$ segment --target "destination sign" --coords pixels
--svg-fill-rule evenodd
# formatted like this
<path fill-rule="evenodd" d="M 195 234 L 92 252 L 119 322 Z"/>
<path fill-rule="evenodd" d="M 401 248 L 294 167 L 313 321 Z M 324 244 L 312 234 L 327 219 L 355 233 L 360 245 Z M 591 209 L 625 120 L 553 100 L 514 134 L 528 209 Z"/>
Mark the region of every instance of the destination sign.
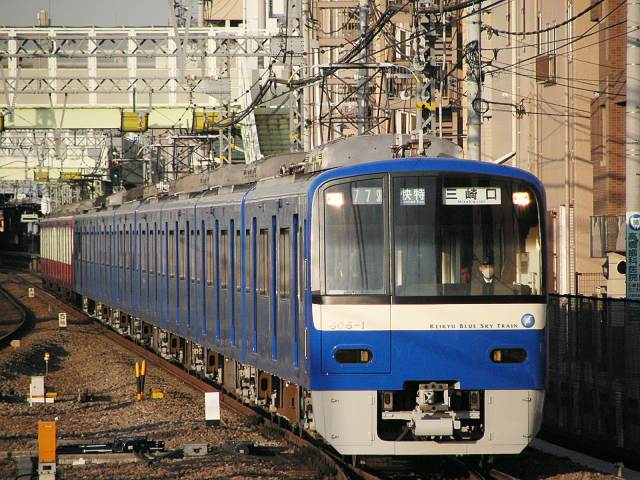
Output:
<path fill-rule="evenodd" d="M 443 205 L 501 205 L 501 189 L 498 187 L 445 187 L 443 190 Z"/>

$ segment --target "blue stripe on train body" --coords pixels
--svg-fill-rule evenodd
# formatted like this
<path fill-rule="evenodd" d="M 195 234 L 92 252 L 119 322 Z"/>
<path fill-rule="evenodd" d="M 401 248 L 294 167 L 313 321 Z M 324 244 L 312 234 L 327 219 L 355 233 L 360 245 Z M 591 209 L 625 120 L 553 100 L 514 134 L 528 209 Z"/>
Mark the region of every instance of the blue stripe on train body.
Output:
<path fill-rule="evenodd" d="M 418 331 L 320 332 L 313 327 L 311 285 L 312 271 L 311 250 L 312 206 L 318 189 L 326 182 L 353 176 L 399 172 L 470 173 L 498 176 L 528 182 L 538 191 L 541 200 L 540 211 L 544 212 L 544 192 L 537 178 L 523 170 L 481 162 L 447 159 L 397 159 L 336 168 L 315 175 L 308 180 L 278 186 L 280 198 L 287 201 L 286 205 L 274 198 L 273 193 L 267 198 L 261 186 L 251 191 L 192 199 L 191 209 L 186 208 L 184 200 L 159 200 L 155 206 L 141 204 L 133 210 L 119 208 L 105 215 L 113 228 L 110 241 L 114 263 L 111 267 L 111 288 L 100 288 L 104 302 L 126 310 L 124 303 L 124 281 L 129 280 L 118 264 L 120 231 L 124 230 L 123 217 L 134 215 L 138 208 L 148 211 L 146 221 L 150 226 L 156 225 L 155 239 L 158 249 L 158 262 L 145 288 L 151 288 L 151 307 L 140 312 L 144 321 L 196 341 L 209 348 L 308 388 L 324 390 L 401 389 L 403 381 L 429 377 L 462 381 L 462 388 L 544 388 L 544 330 L 528 331 Z M 181 296 L 191 283 L 191 278 L 183 282 L 159 273 L 166 270 L 169 248 L 176 248 L 179 232 L 174 233 L 173 244 L 169 244 L 168 230 L 187 226 L 175 213 L 181 207 L 190 221 L 189 230 L 195 230 L 204 222 L 203 236 L 210 230 L 218 243 L 220 231 L 229 228 L 231 218 L 241 229 L 244 262 L 249 268 L 244 270 L 240 291 L 232 296 L 227 291 L 222 299 L 215 297 L 219 287 L 219 263 L 223 253 L 215 249 L 213 267 L 215 281 L 210 284 L 201 276 L 203 297 L 191 291 L 192 298 L 199 298 L 207 320 L 203 337 L 197 310 L 179 312 L 190 317 L 191 323 L 189 330 L 185 318 L 176 319 L 176 297 L 176 287 L 181 287 Z M 280 322 L 289 321 L 278 314 L 277 345 L 272 345 L 271 321 L 273 313 L 270 297 L 246 292 L 246 272 L 251 268 L 254 258 L 248 257 L 244 231 L 256 222 L 258 231 L 248 244 L 260 243 L 259 230 L 267 227 L 272 242 L 272 216 L 276 217 L 276 227 L 291 225 L 294 212 L 306 227 L 300 240 L 307 266 L 299 328 L 284 327 Z M 378 373 L 358 373 L 357 367 L 342 373 L 324 373 L 321 360 L 323 355 L 331 355 L 330 346 L 336 344 L 375 345 L 388 341 L 392 342 L 390 352 L 374 362 L 388 362 L 388 368 Z M 529 358 L 525 364 L 489 366 L 486 351 L 488 339 L 521 345 L 531 352 L 543 352 Z M 236 343 L 230 338 L 231 320 L 225 313 L 235 310 Z M 309 331 L 309 358 L 304 358 L 304 327 Z M 254 331 L 254 302 L 257 309 L 258 331 Z M 298 352 L 294 351 L 293 332 L 298 332 Z M 221 338 L 216 338 L 218 321 L 221 325 Z M 90 219 L 97 214 L 85 214 L 79 218 Z M 251 278 L 252 290 L 257 286 Z M 301 361 L 294 362 L 297 354 Z"/>
<path fill-rule="evenodd" d="M 495 330 L 423 331 L 394 331 L 388 336 L 379 331 L 351 332 L 340 332 L 316 331 L 316 335 L 323 335 L 320 357 L 324 360 L 324 366 L 317 362 L 318 370 L 314 370 L 310 384 L 311 390 L 402 390 L 405 381 L 459 381 L 461 389 L 544 389 L 545 381 L 545 330 L 521 330 L 499 331 Z M 372 362 L 365 365 L 356 364 L 346 365 L 338 364 L 333 357 L 335 345 L 354 348 L 367 348 L 374 353 Z M 490 352 L 495 346 L 524 348 L 530 354 L 525 362 L 516 364 L 495 364 L 490 359 Z M 324 373 L 328 365 L 333 373 Z"/>

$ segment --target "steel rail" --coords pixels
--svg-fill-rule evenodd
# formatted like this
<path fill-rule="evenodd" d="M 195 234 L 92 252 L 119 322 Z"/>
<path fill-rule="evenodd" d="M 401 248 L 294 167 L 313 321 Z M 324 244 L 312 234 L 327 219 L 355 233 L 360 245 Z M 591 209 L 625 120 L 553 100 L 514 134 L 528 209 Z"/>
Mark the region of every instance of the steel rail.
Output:
<path fill-rule="evenodd" d="M 0 347 L 2 347 L 12 339 L 25 325 L 28 317 L 26 309 L 0 284 L 0 300 L 4 298 L 20 314 L 20 320 L 14 324 L 7 324 L 5 325 L 12 328 L 10 330 L 5 332 L 0 330 Z"/>

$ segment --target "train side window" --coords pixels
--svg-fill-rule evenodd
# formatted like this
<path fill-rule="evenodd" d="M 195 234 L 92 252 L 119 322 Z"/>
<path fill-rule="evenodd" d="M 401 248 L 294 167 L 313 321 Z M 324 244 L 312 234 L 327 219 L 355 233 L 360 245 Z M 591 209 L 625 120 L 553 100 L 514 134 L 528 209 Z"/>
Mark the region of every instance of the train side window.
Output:
<path fill-rule="evenodd" d="M 303 296 L 304 292 L 306 273 L 306 265 L 304 259 L 305 252 L 304 251 L 304 235 L 306 224 L 306 219 L 299 228 L 298 247 L 299 251 L 298 258 L 299 263 L 298 274 L 298 280 L 299 284 L 298 293 L 299 297 Z"/>
<path fill-rule="evenodd" d="M 165 222 L 164 230 L 161 228 L 159 233 L 163 237 L 159 240 L 160 244 L 161 258 L 161 263 L 160 267 L 162 275 L 165 276 L 168 274 L 168 222 Z"/>
<path fill-rule="evenodd" d="M 141 244 L 142 242 L 141 251 L 141 260 L 140 258 L 141 269 L 142 273 L 147 271 L 147 260 L 148 246 L 147 239 L 146 230 L 141 230 Z"/>
<path fill-rule="evenodd" d="M 168 273 L 170 277 L 174 277 L 175 273 L 175 258 L 176 254 L 175 249 L 175 235 L 173 230 L 169 230 L 168 244 L 168 248 L 169 258 Z"/>
<path fill-rule="evenodd" d="M 186 263 L 186 235 L 185 230 L 180 230 L 179 233 L 179 274 L 181 280 L 185 279 Z"/>
<path fill-rule="evenodd" d="M 208 286 L 213 285 L 214 279 L 215 260 L 214 249 L 214 239 L 213 230 L 206 230 L 206 243 L 205 247 L 206 251 L 206 281 Z"/>
<path fill-rule="evenodd" d="M 250 293 L 252 283 L 251 266 L 251 256 L 252 252 L 251 243 L 251 230 L 246 228 L 245 235 L 245 278 L 246 276 L 245 291 Z"/>
<path fill-rule="evenodd" d="M 108 265 L 107 260 L 107 229 L 106 225 L 102 225 L 102 265 L 104 266 Z"/>
<path fill-rule="evenodd" d="M 124 264 L 125 268 L 131 267 L 131 234 L 130 229 L 125 226 L 124 239 Z"/>
<path fill-rule="evenodd" d="M 150 274 L 155 273 L 155 263 L 157 259 L 157 255 L 156 248 L 154 231 L 155 229 L 155 224 L 153 229 L 149 229 L 148 241 L 147 246 L 148 244 L 148 259 L 149 257 L 148 268 Z"/>
<path fill-rule="evenodd" d="M 290 228 L 281 228 L 279 235 L 279 259 L 278 290 L 281 298 L 288 298 L 290 294 L 291 249 L 290 238 Z"/>
<path fill-rule="evenodd" d="M 242 253 L 242 247 L 241 230 L 236 230 L 234 249 L 235 248 L 234 262 L 235 264 L 235 284 L 237 292 L 241 291 L 242 275 L 241 263 Z"/>
<path fill-rule="evenodd" d="M 157 228 L 157 223 L 154 223 L 153 232 L 152 230 L 153 237 L 152 241 L 153 249 L 153 257 L 149 257 L 153 259 L 153 267 L 150 266 L 150 268 L 153 268 L 152 273 L 159 273 L 159 261 L 160 251 L 158 248 L 159 235 L 159 231 Z"/>
<path fill-rule="evenodd" d="M 268 292 L 268 278 L 270 250 L 269 245 L 269 233 L 268 229 L 260 229 L 259 240 L 258 270 L 258 292 L 262 295 L 266 295 Z"/>
<path fill-rule="evenodd" d="M 124 249 L 124 233 L 122 229 L 119 229 L 118 250 L 117 255 L 118 253 L 118 264 L 121 269 L 124 267 L 124 254 L 125 256 Z"/>
<path fill-rule="evenodd" d="M 135 267 L 136 241 L 135 234 L 136 236 L 135 225 L 129 224 L 129 242 L 128 246 L 129 258 L 128 264 L 127 264 L 130 269 L 134 269 Z"/>
<path fill-rule="evenodd" d="M 220 240 L 221 244 L 220 249 L 220 288 L 228 288 L 229 278 L 228 280 L 229 272 L 229 239 L 228 230 L 220 230 Z"/>
<path fill-rule="evenodd" d="M 197 270 L 196 260 L 196 255 L 198 251 L 197 244 L 197 239 L 200 235 L 199 230 L 190 229 L 189 247 L 188 251 L 190 260 L 190 274 L 191 280 L 195 282 Z"/>

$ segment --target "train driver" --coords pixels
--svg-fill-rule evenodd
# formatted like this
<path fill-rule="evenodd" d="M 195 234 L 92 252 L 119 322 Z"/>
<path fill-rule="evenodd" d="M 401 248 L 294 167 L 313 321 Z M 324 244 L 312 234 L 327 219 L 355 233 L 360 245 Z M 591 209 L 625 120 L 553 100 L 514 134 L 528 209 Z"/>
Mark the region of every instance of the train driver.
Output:
<path fill-rule="evenodd" d="M 514 293 L 510 287 L 496 276 L 496 274 L 493 259 L 489 256 L 484 256 L 478 266 L 480 276 L 473 279 L 471 283 L 471 289 L 472 295 L 513 295 Z"/>

